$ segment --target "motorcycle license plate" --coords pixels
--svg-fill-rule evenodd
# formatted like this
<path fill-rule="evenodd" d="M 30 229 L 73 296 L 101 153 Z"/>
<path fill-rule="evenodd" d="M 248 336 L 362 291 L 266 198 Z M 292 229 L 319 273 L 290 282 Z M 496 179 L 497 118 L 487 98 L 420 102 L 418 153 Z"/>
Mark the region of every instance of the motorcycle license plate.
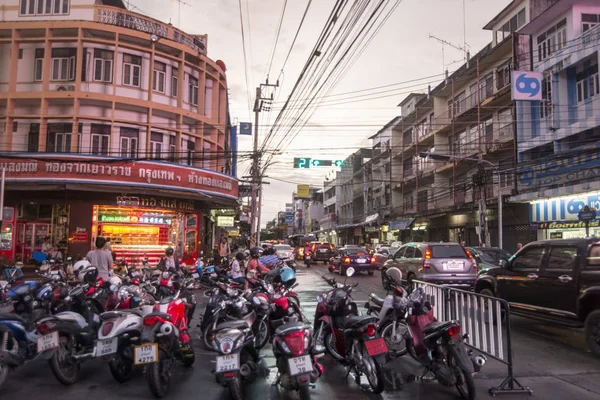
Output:
<path fill-rule="evenodd" d="M 194 279 L 197 279 L 201 276 L 197 273 L 193 273 L 192 276 Z"/>
<path fill-rule="evenodd" d="M 37 339 L 37 352 L 39 353 L 59 347 L 59 336 L 58 332 L 52 332 L 52 333 L 42 336 Z"/>
<path fill-rule="evenodd" d="M 239 353 L 234 354 L 221 356 L 216 356 L 216 372 L 218 373 L 239 370 L 240 362 Z"/>
<path fill-rule="evenodd" d="M 377 338 L 379 339 L 375 339 L 367 341 L 365 343 L 366 348 L 369 355 L 373 357 L 376 356 L 387 353 L 388 349 L 386 344 L 384 338 Z"/>
<path fill-rule="evenodd" d="M 144 345 L 134 347 L 134 364 L 136 365 L 153 363 L 158 362 L 158 344 L 146 344 Z"/>
<path fill-rule="evenodd" d="M 100 357 L 105 356 L 116 353 L 118 349 L 118 339 L 116 336 L 115 338 L 103 340 L 97 340 L 96 345 L 94 351 L 94 357 Z"/>
<path fill-rule="evenodd" d="M 306 373 L 310 373 L 313 369 L 311 359 L 309 355 L 298 357 L 288 359 L 288 363 L 291 376 L 295 376 Z"/>

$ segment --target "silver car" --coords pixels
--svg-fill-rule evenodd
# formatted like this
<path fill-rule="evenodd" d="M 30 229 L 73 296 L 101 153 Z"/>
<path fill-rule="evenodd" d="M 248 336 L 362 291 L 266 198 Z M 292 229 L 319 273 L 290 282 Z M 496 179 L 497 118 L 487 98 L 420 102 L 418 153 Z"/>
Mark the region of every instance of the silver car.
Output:
<path fill-rule="evenodd" d="M 469 289 L 473 287 L 477 277 L 477 265 L 471 254 L 460 244 L 448 242 L 422 242 L 416 243 L 412 242 L 402 245 L 384 264 L 382 270 L 382 283 L 386 286 L 383 277 L 383 272 L 389 268 L 396 267 L 400 269 L 407 282 L 411 283 L 414 279 L 436 284 L 440 284 Z"/>

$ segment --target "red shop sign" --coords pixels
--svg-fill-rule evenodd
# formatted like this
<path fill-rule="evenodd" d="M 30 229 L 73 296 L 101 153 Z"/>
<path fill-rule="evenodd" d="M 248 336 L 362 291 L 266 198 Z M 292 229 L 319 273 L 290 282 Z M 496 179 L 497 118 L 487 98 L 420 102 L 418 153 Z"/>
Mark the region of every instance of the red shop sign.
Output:
<path fill-rule="evenodd" d="M 5 168 L 7 181 L 32 182 L 85 182 L 89 184 L 121 185 L 151 188 L 165 188 L 190 192 L 201 192 L 209 195 L 237 199 L 238 195 L 238 181 L 230 176 L 211 171 L 188 166 L 182 166 L 158 162 L 146 161 L 122 161 L 92 156 L 83 157 L 78 155 L 58 157 L 40 154 L 34 158 L 26 159 L 0 158 L 0 167 Z"/>

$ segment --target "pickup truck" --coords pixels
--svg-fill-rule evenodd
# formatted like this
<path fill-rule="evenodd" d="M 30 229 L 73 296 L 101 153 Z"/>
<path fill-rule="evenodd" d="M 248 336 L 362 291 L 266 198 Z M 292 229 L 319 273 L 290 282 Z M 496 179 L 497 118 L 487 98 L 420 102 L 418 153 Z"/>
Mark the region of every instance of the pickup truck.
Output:
<path fill-rule="evenodd" d="M 549 322 L 584 328 L 588 346 L 596 355 L 600 355 L 600 239 L 596 238 L 580 239 L 550 240 L 529 243 L 507 261 L 503 262 L 501 267 L 490 269 L 479 276 L 475 285 L 475 291 L 481 294 L 501 298 L 509 302 L 512 313 Z"/>

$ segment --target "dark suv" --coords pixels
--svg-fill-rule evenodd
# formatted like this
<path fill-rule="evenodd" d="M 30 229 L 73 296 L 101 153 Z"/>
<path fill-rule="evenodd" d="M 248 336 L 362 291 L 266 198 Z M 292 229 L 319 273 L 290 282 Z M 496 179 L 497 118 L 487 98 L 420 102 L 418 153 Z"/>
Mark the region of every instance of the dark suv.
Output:
<path fill-rule="evenodd" d="M 531 318 L 579 327 L 584 326 L 587 342 L 593 352 L 600 355 L 600 238 L 538 241 L 528 244 L 500 267 L 491 269 L 480 275 L 476 283 L 475 292 L 486 295 L 499 297 L 508 301 L 511 306 L 511 312 Z"/>
<path fill-rule="evenodd" d="M 321 261 L 328 264 L 330 259 L 334 256 L 334 249 L 333 245 L 327 242 L 322 242 L 314 241 L 311 242 L 312 256 L 313 256 L 312 260 L 316 262 Z"/>

